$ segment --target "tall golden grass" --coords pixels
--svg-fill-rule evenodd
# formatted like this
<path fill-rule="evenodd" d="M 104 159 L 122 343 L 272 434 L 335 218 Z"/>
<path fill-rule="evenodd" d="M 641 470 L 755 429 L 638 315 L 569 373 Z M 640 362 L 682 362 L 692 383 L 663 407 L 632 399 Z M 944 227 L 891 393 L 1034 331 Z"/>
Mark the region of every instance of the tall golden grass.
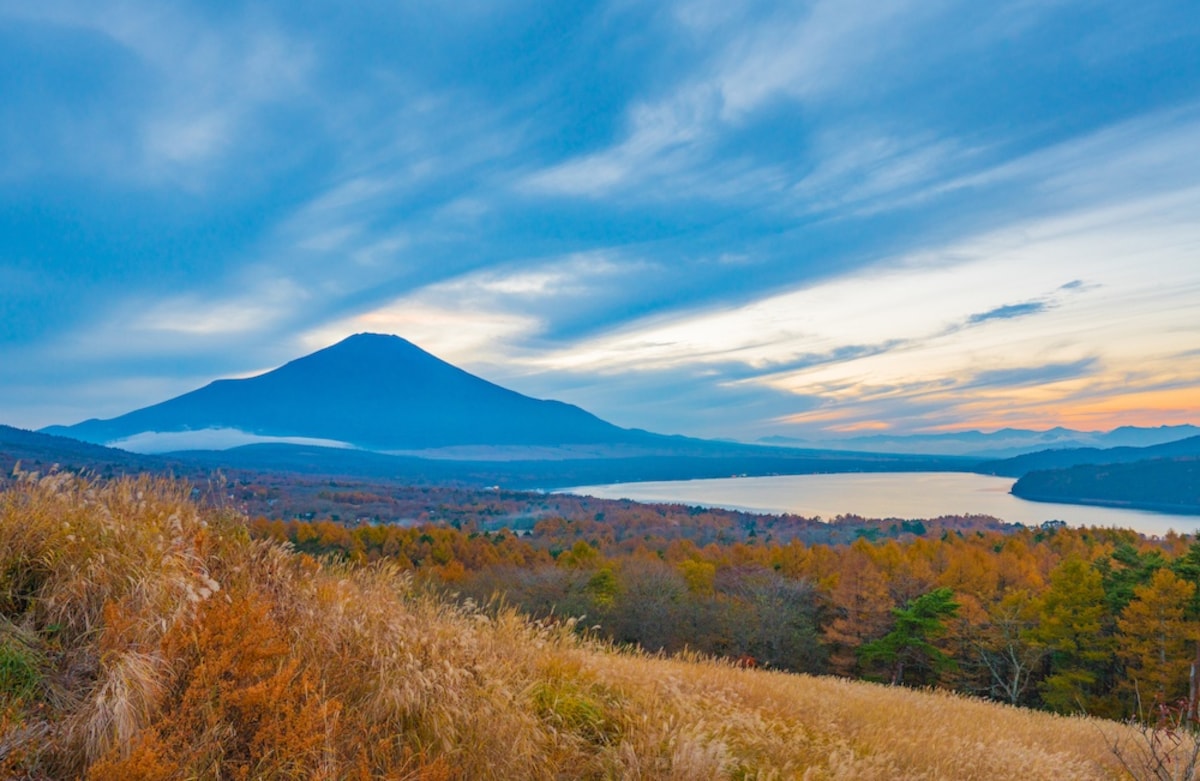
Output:
<path fill-rule="evenodd" d="M 536 624 L 510 610 L 456 605 L 423 592 L 408 574 L 386 565 L 358 566 L 315 560 L 275 544 L 251 540 L 235 513 L 196 507 L 183 484 L 147 477 L 102 483 L 58 473 L 47 477 L 24 476 L 0 498 L 0 776 L 40 778 L 501 779 L 1128 779 L 1111 746 L 1124 745 L 1127 762 L 1144 734 L 1114 722 L 1051 716 L 945 694 L 732 667 L 712 660 L 650 656 L 579 639 L 570 624 Z"/>

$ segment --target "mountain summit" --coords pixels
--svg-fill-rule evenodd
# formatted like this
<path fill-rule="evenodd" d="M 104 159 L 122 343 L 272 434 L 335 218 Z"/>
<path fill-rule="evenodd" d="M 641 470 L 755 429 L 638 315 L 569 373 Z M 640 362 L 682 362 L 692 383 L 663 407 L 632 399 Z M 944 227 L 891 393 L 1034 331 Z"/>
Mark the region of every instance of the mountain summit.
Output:
<path fill-rule="evenodd" d="M 54 426 L 43 431 L 99 444 L 126 443 L 144 435 L 189 432 L 193 435 L 217 431 L 244 435 L 242 442 L 266 439 L 348 445 L 373 450 L 411 450 L 459 446 L 547 446 L 631 443 L 653 435 L 619 428 L 575 406 L 556 401 L 534 399 L 499 386 L 457 368 L 397 336 L 361 333 L 259 376 L 236 380 L 219 380 L 181 396 L 107 420 L 92 419 L 72 426 Z"/>

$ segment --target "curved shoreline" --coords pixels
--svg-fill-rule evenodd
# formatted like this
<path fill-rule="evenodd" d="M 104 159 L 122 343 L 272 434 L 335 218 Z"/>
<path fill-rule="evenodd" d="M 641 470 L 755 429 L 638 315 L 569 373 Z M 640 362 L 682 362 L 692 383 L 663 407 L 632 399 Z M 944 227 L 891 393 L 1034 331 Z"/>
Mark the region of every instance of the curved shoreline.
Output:
<path fill-rule="evenodd" d="M 1181 515 L 1189 515 L 1200 516 L 1200 505 L 1190 505 L 1116 500 L 1094 498 L 1082 498 L 1058 495 L 1019 493 L 1013 489 L 1012 495 L 1023 500 L 1035 502 L 1065 504 L 1135 510 Z"/>

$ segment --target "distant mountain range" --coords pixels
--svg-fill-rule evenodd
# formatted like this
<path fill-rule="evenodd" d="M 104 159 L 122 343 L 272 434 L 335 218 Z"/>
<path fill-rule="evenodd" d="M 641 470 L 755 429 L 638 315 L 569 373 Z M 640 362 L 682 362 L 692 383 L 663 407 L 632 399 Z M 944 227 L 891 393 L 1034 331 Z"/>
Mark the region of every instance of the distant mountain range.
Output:
<path fill-rule="evenodd" d="M 1019 477 L 1034 471 L 1065 469 L 1081 465 L 1101 465 L 1131 463 L 1155 459 L 1200 456 L 1200 435 L 1180 440 L 1146 447 L 1080 448 L 1056 450 L 1044 450 L 1007 459 L 983 463 L 977 468 L 980 472 L 1006 476 Z"/>
<path fill-rule="evenodd" d="M 1000 429 L 992 432 L 968 431 L 939 434 L 901 435 L 874 435 L 836 439 L 805 439 L 782 436 L 765 437 L 757 441 L 763 444 L 775 446 L 804 447 L 862 452 L 955 455 L 985 459 L 1004 459 L 1028 453 L 1051 449 L 1110 448 L 1119 447 L 1147 447 L 1200 435 L 1200 428 L 1192 425 L 1148 427 L 1123 426 L 1106 432 L 1081 431 L 1058 427 L 1042 431 L 1010 428 Z"/>

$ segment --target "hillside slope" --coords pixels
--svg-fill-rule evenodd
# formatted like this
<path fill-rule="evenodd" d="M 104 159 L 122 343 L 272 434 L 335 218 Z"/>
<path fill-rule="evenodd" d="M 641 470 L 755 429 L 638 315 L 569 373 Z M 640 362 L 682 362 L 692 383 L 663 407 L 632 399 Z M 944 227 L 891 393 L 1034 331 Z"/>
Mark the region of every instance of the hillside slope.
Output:
<path fill-rule="evenodd" d="M 1011 489 L 1014 495 L 1028 500 L 1129 507 L 1162 511 L 1200 514 L 1200 457 L 1188 457 L 1152 459 L 1128 463 L 1085 464 L 1063 469 L 1030 472 L 1019 479 Z"/>
<path fill-rule="evenodd" d="M 1077 448 L 1054 450 L 1044 450 L 998 461 L 985 462 L 979 466 L 978 471 L 990 474 L 1017 477 L 1039 470 L 1065 469 L 1083 464 L 1106 464 L 1129 463 L 1154 459 L 1187 456 L 1200 456 L 1200 436 L 1192 436 L 1187 438 L 1145 447 Z"/>
<path fill-rule="evenodd" d="M 24 471 L 47 471 L 56 466 L 77 470 L 87 470 L 104 475 L 131 474 L 147 471 L 165 472 L 174 469 L 179 475 L 178 464 L 171 460 L 110 448 L 65 437 L 36 432 L 0 424 L 0 482 L 7 478 L 19 462 Z"/>
<path fill-rule="evenodd" d="M 707 661 L 650 657 L 579 640 L 567 625 L 535 625 L 509 611 L 457 608 L 422 593 L 408 576 L 387 566 L 361 567 L 317 561 L 247 537 L 241 518 L 189 504 L 185 485 L 146 479 L 94 485 L 65 474 L 23 482 L 0 495 L 0 775 L 8 777 L 126 779 L 195 777 L 270 778 L 529 779 L 590 778 L 669 779 L 729 778 L 1098 779 L 1122 776 L 1110 747 L 1116 742 L 1132 758 L 1139 734 L 1117 723 L 1050 716 L 942 694 L 736 668 Z"/>

